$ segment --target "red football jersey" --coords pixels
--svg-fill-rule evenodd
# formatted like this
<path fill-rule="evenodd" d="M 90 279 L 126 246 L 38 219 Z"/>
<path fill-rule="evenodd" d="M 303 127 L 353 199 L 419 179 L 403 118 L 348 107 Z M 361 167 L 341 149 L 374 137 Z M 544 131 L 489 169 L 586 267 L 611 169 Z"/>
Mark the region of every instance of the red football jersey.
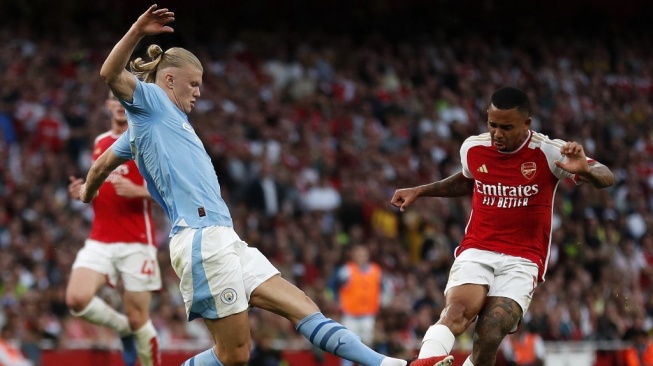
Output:
<path fill-rule="evenodd" d="M 456 251 L 457 255 L 466 249 L 473 248 L 501 253 L 528 259 L 539 266 L 539 281 L 544 279 L 549 257 L 552 226 L 553 201 L 560 180 L 567 178 L 578 180 L 575 176 L 557 167 L 554 162 L 566 159 L 560 152 L 560 148 L 565 142 L 561 140 L 552 140 L 540 133 L 529 131 L 530 136 L 518 150 L 511 152 L 500 152 L 492 144 L 490 134 L 486 133 L 468 138 L 461 147 L 461 159 L 464 177 L 475 179 L 472 200 L 472 210 L 463 240 Z"/>
<path fill-rule="evenodd" d="M 140 243 L 155 245 L 154 230 L 151 203 L 150 199 L 136 198 L 127 198 L 117 195 L 112 181 L 121 176 L 139 185 L 144 185 L 145 183 L 134 161 L 130 160 L 116 168 L 109 176 L 99 189 L 99 194 L 92 202 L 95 216 L 92 225 L 90 239 L 109 244 L 114 243 Z M 95 141 L 93 153 L 93 160 L 95 160 L 117 140 L 120 136 L 107 132 L 98 136 Z"/>

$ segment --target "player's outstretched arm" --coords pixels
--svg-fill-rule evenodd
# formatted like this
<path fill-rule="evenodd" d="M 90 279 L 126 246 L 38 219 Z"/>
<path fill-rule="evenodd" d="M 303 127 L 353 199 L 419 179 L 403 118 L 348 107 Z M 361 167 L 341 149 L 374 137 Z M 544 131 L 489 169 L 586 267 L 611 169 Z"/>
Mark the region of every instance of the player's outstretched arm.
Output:
<path fill-rule="evenodd" d="M 459 197 L 468 195 L 473 192 L 474 180 L 465 177 L 461 171 L 442 180 L 428 184 L 415 187 L 396 190 L 391 200 L 391 204 L 400 208 L 401 213 L 419 197 Z"/>
<path fill-rule="evenodd" d="M 112 171 L 116 169 L 120 165 L 128 161 L 128 159 L 124 159 L 117 156 L 112 149 L 107 149 L 92 165 L 87 175 L 85 184 L 84 182 L 80 188 L 79 196 L 80 200 L 87 203 L 97 196 L 98 191 L 100 187 Z"/>
<path fill-rule="evenodd" d="M 598 162 L 588 163 L 583 147 L 579 144 L 575 142 L 566 142 L 560 149 L 561 153 L 568 158 L 564 163 L 560 161 L 555 161 L 556 166 L 568 172 L 579 176 L 580 181 L 590 183 L 596 188 L 605 188 L 613 185 L 615 181 L 614 175 L 608 167 Z"/>
<path fill-rule="evenodd" d="M 110 88 L 117 98 L 131 102 L 133 99 L 133 94 L 136 84 L 134 76 L 125 68 L 134 50 L 138 43 L 144 36 L 173 32 L 173 28 L 167 25 L 174 21 L 174 13 L 170 11 L 166 8 L 158 9 L 156 4 L 150 7 L 147 11 L 140 16 L 123 37 L 114 47 L 101 67 L 100 75 Z"/>

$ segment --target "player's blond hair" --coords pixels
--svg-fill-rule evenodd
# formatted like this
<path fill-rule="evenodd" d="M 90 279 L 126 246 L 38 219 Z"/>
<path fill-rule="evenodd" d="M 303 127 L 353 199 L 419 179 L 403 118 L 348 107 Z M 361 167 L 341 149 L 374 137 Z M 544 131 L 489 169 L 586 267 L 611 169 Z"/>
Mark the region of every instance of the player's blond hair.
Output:
<path fill-rule="evenodd" d="M 160 46 L 153 44 L 148 47 L 147 54 L 151 61 L 147 62 L 140 57 L 130 62 L 130 66 L 131 72 L 144 82 L 150 83 L 155 82 L 157 70 L 169 67 L 176 67 L 180 68 L 186 66 L 192 66 L 203 72 L 203 68 L 198 58 L 192 53 L 184 48 L 176 47 L 170 48 L 164 52 Z"/>

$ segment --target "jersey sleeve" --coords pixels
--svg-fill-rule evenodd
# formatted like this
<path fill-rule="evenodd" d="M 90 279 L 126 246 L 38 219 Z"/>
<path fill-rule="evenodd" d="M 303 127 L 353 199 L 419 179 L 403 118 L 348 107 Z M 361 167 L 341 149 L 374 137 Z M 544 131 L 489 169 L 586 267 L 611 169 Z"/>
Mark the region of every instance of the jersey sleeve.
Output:
<path fill-rule="evenodd" d="M 467 139 L 462 145 L 460 149 L 460 159 L 462 167 L 462 170 L 463 176 L 470 179 L 474 179 L 473 175 L 469 169 L 468 164 L 468 160 L 467 158 L 469 150 L 471 146 L 468 142 Z"/>
<path fill-rule="evenodd" d="M 561 180 L 568 178 L 572 180 L 576 183 L 579 184 L 578 176 L 574 174 L 570 173 L 559 167 L 555 163 L 555 161 L 565 162 L 567 161 L 567 157 L 563 155 L 560 151 L 561 146 L 567 142 L 557 139 L 548 141 L 550 142 L 542 144 L 541 149 L 544 153 L 546 157 L 548 164 L 549 168 L 554 176 Z M 593 162 L 593 159 L 587 158 L 588 162 Z"/>
<path fill-rule="evenodd" d="M 130 132 L 128 128 L 112 145 L 111 147 L 114 153 L 119 157 L 123 159 L 127 159 L 130 160 L 134 158 L 131 151 L 130 142 Z"/>
<path fill-rule="evenodd" d="M 120 100 L 120 103 L 131 113 L 130 123 L 136 126 L 149 123 L 153 120 L 147 117 L 151 116 L 151 111 L 162 109 L 159 97 L 155 88 L 161 89 L 153 83 L 146 83 L 142 81 L 135 76 L 133 76 L 136 82 L 136 84 L 133 96 L 133 100 L 130 102 L 124 100 Z"/>

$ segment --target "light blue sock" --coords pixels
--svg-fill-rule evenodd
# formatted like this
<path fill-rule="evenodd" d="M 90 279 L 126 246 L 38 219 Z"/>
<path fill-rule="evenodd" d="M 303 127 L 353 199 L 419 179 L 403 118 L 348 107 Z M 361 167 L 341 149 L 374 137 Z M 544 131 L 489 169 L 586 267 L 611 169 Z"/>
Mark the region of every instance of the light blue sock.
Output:
<path fill-rule="evenodd" d="M 224 366 L 218 359 L 213 348 L 212 348 L 196 355 L 183 363 L 181 366 Z"/>
<path fill-rule="evenodd" d="M 331 319 L 327 318 L 320 312 L 316 312 L 303 319 L 297 324 L 296 329 L 303 335 L 313 344 L 323 350 L 345 359 L 352 361 L 362 366 L 379 366 L 385 357 L 371 349 L 361 342 L 360 338 L 342 325 Z"/>

